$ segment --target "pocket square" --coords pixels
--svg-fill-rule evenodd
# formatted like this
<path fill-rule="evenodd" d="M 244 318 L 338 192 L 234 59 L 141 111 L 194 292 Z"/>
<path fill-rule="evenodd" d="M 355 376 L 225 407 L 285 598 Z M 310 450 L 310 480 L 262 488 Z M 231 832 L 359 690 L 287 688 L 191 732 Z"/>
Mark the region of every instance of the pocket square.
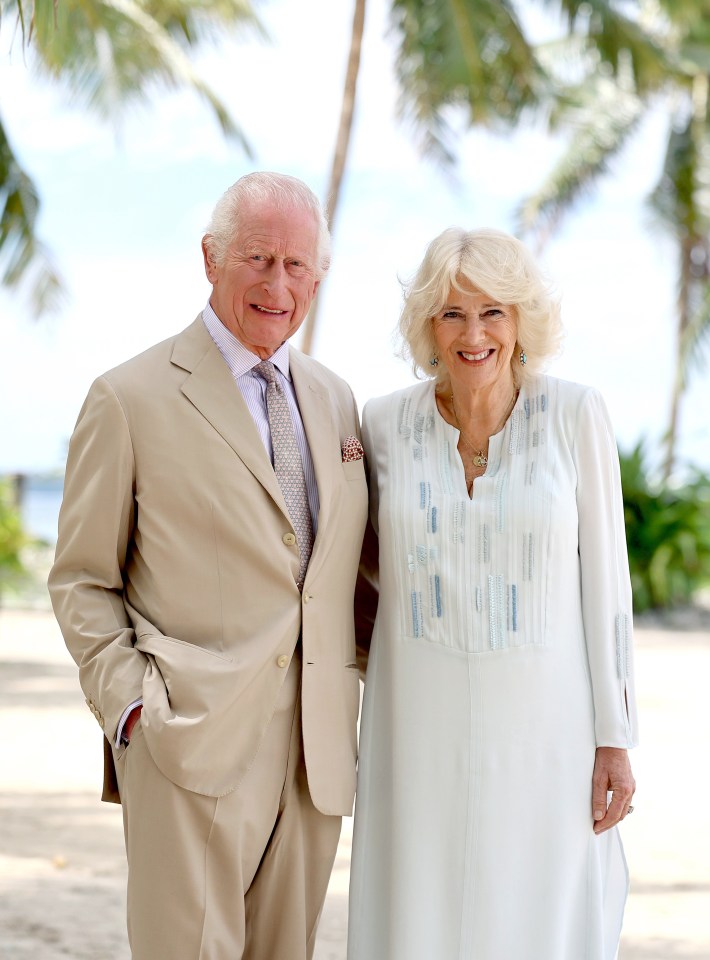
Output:
<path fill-rule="evenodd" d="M 364 455 L 363 447 L 357 437 L 353 436 L 349 436 L 342 442 L 342 462 L 350 462 L 363 459 Z"/>

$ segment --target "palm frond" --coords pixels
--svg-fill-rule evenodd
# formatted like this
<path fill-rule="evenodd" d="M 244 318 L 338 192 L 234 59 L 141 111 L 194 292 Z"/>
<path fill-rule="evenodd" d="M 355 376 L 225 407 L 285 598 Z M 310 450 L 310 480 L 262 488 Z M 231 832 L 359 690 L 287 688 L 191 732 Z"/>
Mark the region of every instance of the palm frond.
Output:
<path fill-rule="evenodd" d="M 605 0 L 542 0 L 544 5 L 562 14 L 570 33 L 581 40 L 587 52 L 592 53 L 599 65 L 605 65 L 611 69 L 612 75 L 619 76 L 630 64 L 635 89 L 641 96 L 661 88 L 675 68 L 673 50 L 667 43 L 668 27 L 667 22 L 656 16 L 654 29 L 642 17 L 639 5 Z M 636 16 L 630 15 L 635 6 Z"/>
<path fill-rule="evenodd" d="M 0 265 L 2 269 L 0 283 L 12 289 L 28 289 L 33 315 L 37 317 L 58 310 L 65 298 L 63 283 L 45 248 L 36 235 L 36 224 L 39 208 L 39 200 L 33 181 L 21 166 L 14 153 L 0 121 Z"/>
<path fill-rule="evenodd" d="M 702 294 L 694 312 L 691 316 L 681 338 L 679 355 L 680 371 L 680 381 L 683 389 L 687 388 L 692 375 L 705 367 L 710 356 L 710 286 L 706 281 L 702 286 Z"/>
<path fill-rule="evenodd" d="M 431 3 L 426 0 L 392 0 L 391 28 L 397 39 L 398 47 L 396 66 L 400 90 L 398 109 L 400 117 L 411 125 L 421 152 L 448 166 L 454 161 L 450 118 L 455 114 L 464 116 L 468 125 L 506 125 L 514 123 L 524 110 L 538 103 L 544 82 L 544 72 L 524 34 L 512 4 L 505 0 L 453 0 L 447 3 Z"/>
<path fill-rule="evenodd" d="M 591 88 L 587 83 L 567 92 L 563 125 L 574 130 L 565 153 L 536 192 L 523 200 L 516 212 L 519 228 L 524 232 L 533 232 L 541 235 L 554 229 L 579 198 L 590 191 L 600 177 L 607 172 L 611 159 L 617 155 L 635 131 L 643 115 L 643 103 L 633 92 L 623 90 L 609 78 L 599 77 Z"/>
<path fill-rule="evenodd" d="M 64 84 L 73 102 L 91 110 L 105 120 L 116 120 L 130 104 L 151 99 L 157 82 L 169 89 L 185 87 L 195 90 L 209 105 L 224 133 L 237 141 L 249 157 L 252 151 L 246 137 L 218 95 L 200 76 L 192 64 L 188 52 L 206 38 L 218 38 L 226 29 L 247 28 L 263 35 L 263 31 L 249 3 L 244 0 L 171 0 L 167 2 L 132 0 L 64 0 L 55 7 L 53 0 L 35 0 L 32 13 L 32 31 L 30 44 L 35 69 Z"/>

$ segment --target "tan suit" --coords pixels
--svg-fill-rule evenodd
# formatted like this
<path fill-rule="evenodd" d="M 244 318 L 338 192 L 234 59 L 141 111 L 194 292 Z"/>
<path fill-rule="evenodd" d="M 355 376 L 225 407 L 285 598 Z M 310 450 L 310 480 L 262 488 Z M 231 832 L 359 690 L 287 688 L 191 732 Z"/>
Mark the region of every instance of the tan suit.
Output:
<path fill-rule="evenodd" d="M 264 740 L 300 636 L 302 736 L 308 787 L 314 806 L 324 815 L 350 814 L 354 797 L 359 686 L 353 619 L 353 596 L 367 509 L 364 461 L 342 462 L 341 442 L 360 433 L 356 406 L 349 387 L 319 363 L 291 349 L 291 373 L 316 472 L 320 501 L 318 529 L 302 595 L 295 584 L 300 560 L 284 500 L 256 426 L 222 356 L 199 317 L 188 329 L 102 376 L 91 387 L 70 445 L 56 559 L 50 578 L 51 599 L 68 647 L 78 665 L 87 703 L 111 742 L 123 711 L 133 700 L 143 697 L 141 725 L 147 751 L 161 774 L 182 790 L 214 799 L 238 791 Z M 105 799 L 117 799 L 114 767 L 124 751 L 106 749 Z"/>

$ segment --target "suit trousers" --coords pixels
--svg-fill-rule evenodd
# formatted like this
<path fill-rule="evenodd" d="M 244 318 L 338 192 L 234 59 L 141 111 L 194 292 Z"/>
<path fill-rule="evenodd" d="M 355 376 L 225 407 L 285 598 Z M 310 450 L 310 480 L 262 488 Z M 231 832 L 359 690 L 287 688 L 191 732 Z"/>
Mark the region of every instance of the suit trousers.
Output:
<path fill-rule="evenodd" d="M 300 698 L 301 663 L 300 643 L 286 675 L 272 720 L 248 773 L 235 792 L 216 798 L 184 790 L 163 776 L 147 750 L 140 723 L 136 724 L 129 746 L 115 755 L 123 811 L 128 867 L 128 930 L 133 960 L 310 960 L 314 950 L 317 925 L 335 857 L 342 818 L 321 814 L 311 802 L 303 753 Z"/>

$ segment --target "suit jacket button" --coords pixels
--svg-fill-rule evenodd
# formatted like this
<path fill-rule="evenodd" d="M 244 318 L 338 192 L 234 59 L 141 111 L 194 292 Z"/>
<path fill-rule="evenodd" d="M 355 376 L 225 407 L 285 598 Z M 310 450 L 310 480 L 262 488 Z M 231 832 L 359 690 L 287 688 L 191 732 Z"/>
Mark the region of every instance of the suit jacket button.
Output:
<path fill-rule="evenodd" d="M 288 546 L 293 546 L 296 542 L 296 536 L 292 533 L 285 533 L 282 538 L 283 543 Z"/>
<path fill-rule="evenodd" d="M 277 665 L 281 668 L 285 668 L 289 664 L 290 660 L 288 655 L 282 654 L 277 659 Z"/>
<path fill-rule="evenodd" d="M 310 600 L 311 599 L 311 595 L 307 593 L 303 593 L 303 603 L 307 604 Z"/>

